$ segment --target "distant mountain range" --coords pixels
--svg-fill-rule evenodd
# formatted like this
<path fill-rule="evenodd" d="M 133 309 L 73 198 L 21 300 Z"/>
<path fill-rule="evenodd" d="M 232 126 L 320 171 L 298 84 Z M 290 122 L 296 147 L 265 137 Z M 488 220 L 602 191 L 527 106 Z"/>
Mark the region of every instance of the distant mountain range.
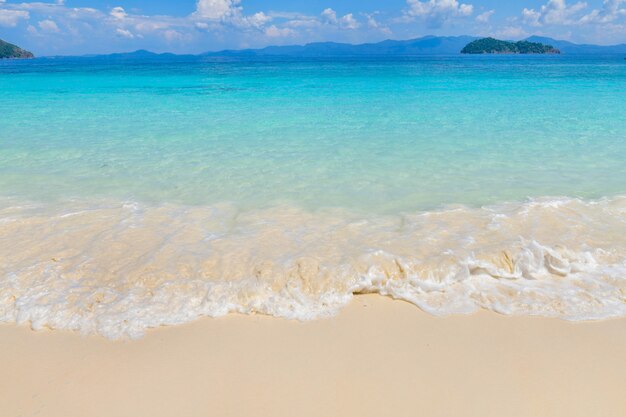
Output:
<path fill-rule="evenodd" d="M 313 43 L 304 45 L 284 46 L 271 46 L 260 49 L 228 50 L 204 53 L 203 56 L 289 56 L 312 57 L 337 56 L 399 56 L 422 55 L 448 55 L 459 54 L 466 45 L 481 38 L 469 36 L 453 36 L 443 37 L 428 36 L 420 38 L 407 40 L 388 40 L 377 43 L 370 43 L 354 45 L 350 44 L 329 42 Z M 524 40 L 551 46 L 566 54 L 593 54 L 626 53 L 626 44 L 608 46 L 590 45 L 580 45 L 565 41 L 557 40 L 545 37 L 533 36 Z"/>
<path fill-rule="evenodd" d="M 271 46 L 260 49 L 228 50 L 216 52 L 209 52 L 202 55 L 219 56 L 235 55 L 240 56 L 292 56 L 311 57 L 334 56 L 380 56 L 439 55 L 458 54 L 465 45 L 478 38 L 469 36 L 440 37 L 428 36 L 422 38 L 407 40 L 387 40 L 376 43 L 356 44 L 358 45 L 330 42 L 311 43 L 304 45 L 282 46 Z"/>
<path fill-rule="evenodd" d="M 197 59 L 202 55 L 191 55 L 168 53 L 157 53 L 146 50 L 138 50 L 131 52 L 126 52 L 107 54 L 91 54 L 75 56 L 68 56 L 64 55 L 56 56 L 46 56 L 41 58 L 48 59 L 90 59 L 103 60 L 120 61 L 141 60 L 178 59 L 182 60 L 193 59 Z"/>
<path fill-rule="evenodd" d="M 180 55 L 172 53 L 155 53 L 150 51 L 144 50 L 137 50 L 137 51 L 125 53 L 117 53 L 101 55 L 94 54 L 90 55 L 84 55 L 80 57 L 93 58 L 103 57 L 115 59 L 122 59 L 131 57 L 134 58 L 146 58 L 161 57 L 166 58 L 180 56 L 187 56 L 185 55 Z"/>
<path fill-rule="evenodd" d="M 469 36 L 449 36 L 443 37 L 427 36 L 421 38 L 406 40 L 386 40 L 378 43 L 352 44 L 329 42 L 310 43 L 305 45 L 271 46 L 259 49 L 227 50 L 208 52 L 198 55 L 178 55 L 169 53 L 159 54 L 143 50 L 133 52 L 104 55 L 89 55 L 83 57 L 119 60 L 136 59 L 158 59 L 178 57 L 182 59 L 198 57 L 326 57 L 353 56 L 403 56 L 426 55 L 451 55 L 460 54 L 462 49 L 471 42 L 481 38 Z M 626 44 L 608 46 L 576 44 L 566 41 L 557 40 L 545 37 L 531 36 L 526 41 L 552 46 L 564 54 L 626 54 Z"/>
<path fill-rule="evenodd" d="M 566 41 L 553 39 L 546 37 L 532 36 L 526 39 L 527 41 L 541 43 L 550 45 L 558 49 L 563 53 L 568 54 L 626 54 L 626 44 L 622 44 L 606 46 L 583 44 L 577 44 Z"/>

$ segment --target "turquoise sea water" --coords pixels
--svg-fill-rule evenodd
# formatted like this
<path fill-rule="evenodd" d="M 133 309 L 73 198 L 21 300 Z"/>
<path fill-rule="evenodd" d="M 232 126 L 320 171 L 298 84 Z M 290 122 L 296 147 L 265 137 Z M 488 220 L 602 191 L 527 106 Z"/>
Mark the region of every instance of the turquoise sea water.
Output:
<path fill-rule="evenodd" d="M 109 337 L 138 336 L 147 328 L 236 311 L 308 319 L 332 314 L 358 292 L 376 292 L 409 301 L 434 314 L 469 312 L 481 307 L 508 314 L 534 314 L 574 319 L 602 318 L 626 315 L 626 117 L 626 63 L 621 56 L 562 56 L 452 56 L 448 57 L 232 60 L 201 58 L 111 61 L 91 58 L 42 59 L 0 62 L 0 320 L 101 333 Z"/>
<path fill-rule="evenodd" d="M 2 194 L 44 201 L 78 197 L 109 197 L 150 202 L 172 202 L 196 205 L 229 201 L 247 208 L 264 207 L 287 202 L 308 208 L 343 207 L 389 212 L 436 208 L 446 204 L 480 205 L 543 196 L 603 197 L 626 192 L 626 65 L 621 57 L 460 57 L 385 60 L 377 59 L 232 61 L 134 61 L 121 63 L 66 59 L 0 63 L 0 109 L 3 131 L 0 143 L 0 190 Z"/>

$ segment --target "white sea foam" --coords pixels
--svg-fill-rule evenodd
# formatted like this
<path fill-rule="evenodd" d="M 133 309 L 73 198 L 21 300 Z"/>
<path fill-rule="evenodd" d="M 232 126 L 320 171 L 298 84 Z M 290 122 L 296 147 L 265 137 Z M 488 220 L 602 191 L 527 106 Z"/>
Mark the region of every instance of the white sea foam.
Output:
<path fill-rule="evenodd" d="M 150 206 L 133 203 L 72 202 L 56 208 L 17 204 L 0 211 L 0 321 L 32 324 L 33 328 L 73 329 L 113 338 L 140 337 L 147 328 L 187 322 L 201 316 L 221 316 L 231 312 L 256 313 L 305 320 L 333 315 L 357 293 L 377 293 L 408 301 L 435 315 L 467 313 L 483 308 L 506 314 L 547 316 L 575 320 L 601 319 L 626 315 L 626 196 L 594 201 L 571 199 L 548 199 L 480 208 L 461 207 L 393 216 L 363 216 L 339 210 L 313 212 L 285 206 L 244 212 L 228 205 L 209 207 Z"/>

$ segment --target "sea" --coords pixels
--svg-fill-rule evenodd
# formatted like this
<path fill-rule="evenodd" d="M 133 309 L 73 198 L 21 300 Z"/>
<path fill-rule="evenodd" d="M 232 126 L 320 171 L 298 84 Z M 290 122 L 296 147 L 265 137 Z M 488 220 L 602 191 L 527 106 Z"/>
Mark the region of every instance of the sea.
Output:
<path fill-rule="evenodd" d="M 47 58 L 0 62 L 0 322 L 78 331 L 114 339 L 141 337 L 147 329 L 232 313 L 259 314 L 309 321 L 334 316 L 358 294 L 374 293 L 409 302 L 432 315 L 468 314 L 482 309 L 508 315 L 530 315 L 575 320 L 595 320 L 626 316 L 626 62 L 621 55 L 453 56 L 301 58 L 269 57 Z"/>

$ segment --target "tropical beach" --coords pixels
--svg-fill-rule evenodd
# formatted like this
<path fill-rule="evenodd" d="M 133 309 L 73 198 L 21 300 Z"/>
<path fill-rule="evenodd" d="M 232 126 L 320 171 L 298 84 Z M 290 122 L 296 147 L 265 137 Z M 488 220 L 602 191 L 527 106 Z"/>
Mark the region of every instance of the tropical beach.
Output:
<path fill-rule="evenodd" d="M 554 0 L 522 11 L 522 20 L 498 16 L 520 12 L 508 3 L 499 11 L 457 2 L 408 0 L 402 8 L 356 14 L 326 9 L 316 15 L 270 12 L 237 2 L 191 1 L 185 5 L 152 4 L 144 10 L 97 4 L 91 9 L 77 4 L 0 1 L 0 39 L 0 71 L 0 368 L 0 416 L 200 416 L 367 415 L 611 417 L 626 414 L 626 259 L 626 68 L 620 28 L 626 12 L 621 2 L 573 5 Z M 559 41 L 559 26 L 589 28 Z M 489 25 L 521 24 L 513 37 Z M 395 37 L 436 26 L 438 35 Z M 469 36 L 449 29 L 466 21 Z M 76 38 L 79 21 L 88 38 Z M 102 29 L 115 29 L 112 39 Z"/>

